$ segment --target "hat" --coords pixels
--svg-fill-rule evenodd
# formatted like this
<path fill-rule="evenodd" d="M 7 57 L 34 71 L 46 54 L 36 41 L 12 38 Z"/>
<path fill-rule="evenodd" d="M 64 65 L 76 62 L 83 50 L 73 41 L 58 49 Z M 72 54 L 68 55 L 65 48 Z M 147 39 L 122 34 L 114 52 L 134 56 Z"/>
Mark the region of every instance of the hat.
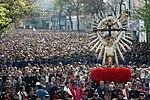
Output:
<path fill-rule="evenodd" d="M 40 85 L 40 82 L 36 82 L 35 86 L 36 84 L 36 86 Z"/>

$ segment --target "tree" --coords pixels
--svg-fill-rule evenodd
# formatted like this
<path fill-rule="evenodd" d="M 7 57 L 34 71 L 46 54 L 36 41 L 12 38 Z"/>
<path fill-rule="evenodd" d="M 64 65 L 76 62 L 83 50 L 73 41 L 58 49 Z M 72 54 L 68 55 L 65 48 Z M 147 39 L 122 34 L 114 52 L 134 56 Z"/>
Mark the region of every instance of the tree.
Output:
<path fill-rule="evenodd" d="M 60 18 L 60 15 L 63 13 L 67 16 L 69 17 L 70 27 L 71 30 L 73 30 L 73 24 L 71 16 L 72 16 L 73 12 L 78 12 L 76 13 L 77 17 L 77 20 L 78 24 L 77 23 L 78 29 L 79 31 L 79 4 L 76 4 L 80 2 L 75 2 L 79 0 L 53 0 L 53 3 L 54 7 L 53 7 L 55 11 L 57 11 Z"/>
<path fill-rule="evenodd" d="M 24 18 L 32 12 L 34 7 L 33 6 L 34 0 L 0 0 L 0 32 L 4 32 L 5 30 L 10 28 L 10 26 L 9 28 L 10 24 L 15 23 L 19 21 Z"/>
<path fill-rule="evenodd" d="M 77 19 L 77 30 L 79 31 L 80 30 L 79 26 L 80 26 L 79 16 L 83 10 L 84 6 L 83 4 L 83 0 L 64 0 L 65 3 L 66 1 L 67 6 L 68 4 L 70 8 L 74 10 L 73 11 L 76 13 Z"/>
<path fill-rule="evenodd" d="M 84 10 L 87 15 L 92 15 L 93 19 L 94 18 L 96 17 L 93 15 L 98 14 L 102 14 L 102 12 L 105 12 L 108 8 L 104 2 L 102 1 L 104 0 L 83 0 L 84 5 L 84 7 L 85 5 Z"/>
<path fill-rule="evenodd" d="M 0 27 L 1 29 L 4 25 L 5 26 L 11 22 L 11 19 L 6 16 L 6 13 L 10 12 L 7 10 L 7 9 L 0 5 Z M 5 28 L 4 28 L 3 31 L 7 29 Z M 3 30 L 0 30 L 0 34 L 2 31 Z"/>
<path fill-rule="evenodd" d="M 135 12 L 136 16 L 137 19 L 140 19 L 143 20 L 145 22 L 145 28 L 146 28 L 147 36 L 148 37 L 148 35 L 150 35 L 149 31 L 150 32 L 150 0 L 143 0 L 143 2 L 141 2 L 142 5 L 137 9 L 135 11 L 137 12 Z M 149 38 L 150 39 L 150 37 Z M 147 41 L 148 42 L 148 40 Z M 147 39 L 148 39 L 148 38 Z"/>
<path fill-rule="evenodd" d="M 66 8 L 63 12 L 68 16 L 70 24 L 70 29 L 73 30 L 73 24 L 71 16 L 72 16 L 73 8 L 71 6 L 67 5 L 66 4 Z"/>
<path fill-rule="evenodd" d="M 62 0 L 55 0 L 51 1 L 53 2 L 53 9 L 58 16 L 58 18 L 60 18 L 64 9 L 65 9 L 65 5 L 66 5 L 64 1 Z M 61 29 L 61 26 L 59 21 L 59 29 Z"/>

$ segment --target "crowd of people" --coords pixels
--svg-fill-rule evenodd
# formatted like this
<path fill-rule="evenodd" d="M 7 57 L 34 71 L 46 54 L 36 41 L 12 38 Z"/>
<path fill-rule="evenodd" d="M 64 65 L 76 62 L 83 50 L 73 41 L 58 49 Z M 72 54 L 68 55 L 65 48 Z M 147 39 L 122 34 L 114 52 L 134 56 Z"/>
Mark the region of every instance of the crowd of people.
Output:
<path fill-rule="evenodd" d="M 108 82 L 100 81 L 100 84 L 97 84 L 91 81 L 90 76 L 90 72 L 93 68 L 102 67 L 104 67 L 99 64 L 92 64 L 94 65 L 83 64 L 79 62 L 72 65 L 68 64 L 69 65 L 62 65 L 60 62 L 57 66 L 49 65 L 50 64 L 35 65 L 27 64 L 29 65 L 24 68 L 20 68 L 9 66 L 4 66 L 0 68 L 0 100 L 150 100 L 150 68 L 145 66 L 137 68 L 136 66 L 126 66 L 131 69 L 132 73 L 132 79 L 125 83 L 120 83 Z"/>
<path fill-rule="evenodd" d="M 133 41 L 133 44 L 135 45 L 133 45 L 131 50 L 125 53 L 125 57 L 126 61 L 127 64 L 132 63 L 137 64 L 135 65 L 140 64 L 150 64 L 149 60 L 150 62 L 150 46 L 148 49 L 147 43 L 143 42 Z"/>
<path fill-rule="evenodd" d="M 125 54 L 127 60 L 125 60 L 127 64 L 130 63 L 130 65 L 126 65 L 126 67 L 131 69 L 132 73 L 132 79 L 125 83 L 118 83 L 112 82 L 106 81 L 108 82 L 101 81 L 97 84 L 91 81 L 90 76 L 90 71 L 95 68 L 100 67 L 106 67 L 99 64 L 96 56 L 93 52 L 89 51 L 90 46 L 88 44 L 90 41 L 87 33 L 67 32 L 38 31 L 26 30 L 17 30 L 7 33 L 4 37 L 0 39 L 0 100 L 150 100 L 150 67 L 146 64 L 148 60 L 148 55 L 145 49 L 147 49 L 144 43 L 134 45 L 132 50 Z M 137 61 L 131 57 L 141 56 Z M 144 65 L 138 65 L 133 62 L 139 62 Z M 124 67 L 122 64 L 118 67 Z"/>
<path fill-rule="evenodd" d="M 61 32 L 43 31 L 39 31 L 33 32 L 32 30 L 28 30 L 22 31 L 23 30 L 18 30 L 16 31 L 15 31 L 7 33 L 5 37 L 0 39 L 0 50 L 1 48 L 0 55 L 1 60 L 0 62 L 3 62 L 3 64 L 11 65 L 19 67 L 20 66 L 26 66 L 26 65 L 28 62 L 33 63 L 49 63 L 56 64 L 61 61 L 63 64 L 67 64 L 68 62 L 83 61 L 87 61 L 89 58 L 92 62 L 92 59 L 96 60 L 96 57 L 94 57 L 92 52 L 89 51 L 89 47 L 88 43 L 89 43 L 88 35 L 87 33 L 69 32 Z"/>
<path fill-rule="evenodd" d="M 25 67 L 28 63 L 35 64 L 42 64 L 47 63 L 51 64 L 56 65 L 60 62 L 64 64 L 66 64 L 76 62 L 96 63 L 100 63 L 103 61 L 99 60 L 98 62 L 97 57 L 99 55 L 94 53 L 96 52 L 90 50 L 91 47 L 89 45 L 90 41 L 88 33 L 70 32 L 54 32 L 46 30 L 46 31 L 39 30 L 35 31 L 31 30 L 16 30 L 6 34 L 5 37 L 1 38 L 0 41 L 0 64 L 5 65 L 10 65 L 20 67 Z M 127 52 L 123 55 L 126 57 L 124 62 L 119 58 L 118 57 L 119 63 L 127 65 L 132 63 L 137 64 L 148 64 L 148 61 L 150 61 L 150 52 L 147 48 L 146 43 L 142 43 L 136 42 L 137 43 L 133 43 L 133 45 L 132 50 Z M 145 51 L 146 48 L 147 50 Z"/>

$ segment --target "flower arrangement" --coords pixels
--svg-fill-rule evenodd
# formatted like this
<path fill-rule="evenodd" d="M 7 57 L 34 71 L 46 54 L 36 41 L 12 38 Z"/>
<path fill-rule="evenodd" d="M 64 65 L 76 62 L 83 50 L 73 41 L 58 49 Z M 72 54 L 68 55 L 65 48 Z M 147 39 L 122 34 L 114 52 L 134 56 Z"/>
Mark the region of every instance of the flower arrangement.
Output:
<path fill-rule="evenodd" d="M 97 69 L 93 69 L 90 74 L 90 77 L 92 81 L 99 84 L 100 81 L 105 81 L 106 82 L 107 81 L 112 82 L 112 81 L 117 83 L 121 83 L 129 81 L 131 79 L 132 73 L 130 69 L 126 68 L 95 68 Z"/>

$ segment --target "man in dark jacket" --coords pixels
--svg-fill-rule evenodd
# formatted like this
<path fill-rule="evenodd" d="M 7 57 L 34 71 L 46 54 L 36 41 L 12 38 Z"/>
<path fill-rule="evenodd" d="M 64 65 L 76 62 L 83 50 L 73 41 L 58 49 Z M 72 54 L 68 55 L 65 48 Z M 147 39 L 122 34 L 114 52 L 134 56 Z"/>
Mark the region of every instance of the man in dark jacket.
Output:
<path fill-rule="evenodd" d="M 104 94 L 107 89 L 108 88 L 104 85 L 104 81 L 100 81 L 100 85 L 97 90 L 97 92 L 100 98 L 101 97 L 103 100 L 104 98 Z"/>
<path fill-rule="evenodd" d="M 139 98 L 140 92 L 140 91 L 136 89 L 136 84 L 133 84 L 132 88 L 133 89 L 129 91 L 129 99 L 135 99 Z"/>

